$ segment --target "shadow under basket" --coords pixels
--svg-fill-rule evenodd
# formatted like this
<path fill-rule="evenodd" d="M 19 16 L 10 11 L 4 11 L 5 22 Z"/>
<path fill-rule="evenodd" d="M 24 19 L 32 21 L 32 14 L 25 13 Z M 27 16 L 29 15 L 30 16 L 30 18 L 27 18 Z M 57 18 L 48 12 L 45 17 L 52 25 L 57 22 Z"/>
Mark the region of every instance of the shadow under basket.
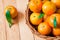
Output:
<path fill-rule="evenodd" d="M 48 40 L 60 40 L 60 36 L 56 36 L 56 37 L 51 34 L 46 36 L 40 34 L 34 26 L 34 24 L 33 26 L 30 22 L 30 17 L 31 13 L 32 13 L 28 7 L 27 5 L 27 7 L 25 16 L 26 22 L 26 23 L 31 30 L 34 35 L 36 35 L 41 38 Z"/>

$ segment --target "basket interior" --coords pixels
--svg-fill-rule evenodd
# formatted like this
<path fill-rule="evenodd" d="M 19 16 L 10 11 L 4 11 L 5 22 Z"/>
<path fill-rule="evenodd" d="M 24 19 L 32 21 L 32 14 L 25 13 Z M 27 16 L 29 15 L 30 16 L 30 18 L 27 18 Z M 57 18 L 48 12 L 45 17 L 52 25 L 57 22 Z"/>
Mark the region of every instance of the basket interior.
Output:
<path fill-rule="evenodd" d="M 38 31 L 36 26 L 32 24 L 31 25 L 30 19 L 30 15 L 34 12 L 30 11 L 30 10 L 28 6 L 27 5 L 26 16 L 26 21 L 27 19 L 26 23 L 28 24 L 28 27 L 30 27 L 31 31 L 35 34 L 40 37 L 47 38 L 57 38 L 57 36 L 54 36 L 54 35 L 50 33 L 51 34 L 44 36 L 46 35 L 41 35 Z M 31 0 L 29 0 L 29 1 L 30 1 Z M 42 11 L 41 10 L 41 12 L 42 12 Z M 60 39 L 60 36 L 59 37 Z"/>
<path fill-rule="evenodd" d="M 39 25 L 35 25 L 31 24 L 30 20 L 30 16 L 32 12 L 32 10 L 31 12 L 29 8 L 28 11 L 29 9 L 28 14 L 28 19 L 31 26 L 32 27 L 37 31 L 35 32 L 38 32 L 39 33 L 37 29 L 37 26 Z M 48 36 L 55 37 L 52 35 L 54 34 L 48 34 L 50 35 L 45 35 Z"/>

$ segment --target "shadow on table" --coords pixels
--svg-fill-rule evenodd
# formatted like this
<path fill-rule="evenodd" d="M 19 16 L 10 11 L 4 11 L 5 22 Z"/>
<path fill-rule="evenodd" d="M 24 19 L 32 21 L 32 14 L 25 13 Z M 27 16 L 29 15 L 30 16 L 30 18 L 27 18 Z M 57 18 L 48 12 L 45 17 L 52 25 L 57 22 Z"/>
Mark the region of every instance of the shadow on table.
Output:
<path fill-rule="evenodd" d="M 24 17 L 23 13 L 19 12 L 18 11 L 18 16 L 12 20 L 14 25 L 15 24 L 16 24 L 20 22 Z"/>

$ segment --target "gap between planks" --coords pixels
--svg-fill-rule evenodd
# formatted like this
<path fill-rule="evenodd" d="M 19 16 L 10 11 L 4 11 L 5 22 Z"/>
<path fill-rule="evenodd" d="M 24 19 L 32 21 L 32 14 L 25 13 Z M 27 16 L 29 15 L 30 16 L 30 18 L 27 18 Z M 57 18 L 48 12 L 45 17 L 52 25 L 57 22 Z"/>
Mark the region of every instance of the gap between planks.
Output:
<path fill-rule="evenodd" d="M 6 26 L 6 30 L 7 34 L 6 32 L 7 36 L 6 34 L 7 38 L 7 40 L 20 40 L 20 36 L 19 29 L 18 18 L 19 18 L 18 16 L 15 20 L 15 23 L 10 29 L 8 23 L 5 17 Z M 16 1 L 17 0 L 11 1 L 13 0 L 3 0 L 4 6 L 4 10 L 6 6 L 11 5 L 17 8 Z"/>

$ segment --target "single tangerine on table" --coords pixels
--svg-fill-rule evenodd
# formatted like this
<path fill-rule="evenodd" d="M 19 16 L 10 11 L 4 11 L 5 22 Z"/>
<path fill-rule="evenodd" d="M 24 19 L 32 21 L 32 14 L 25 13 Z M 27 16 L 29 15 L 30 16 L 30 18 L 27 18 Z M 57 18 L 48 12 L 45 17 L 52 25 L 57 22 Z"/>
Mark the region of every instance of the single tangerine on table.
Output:
<path fill-rule="evenodd" d="M 38 25 L 42 22 L 42 18 L 38 18 L 40 14 L 41 13 L 32 13 L 30 16 L 30 22 L 34 25 Z"/>
<path fill-rule="evenodd" d="M 38 32 L 43 35 L 49 35 L 51 31 L 51 27 L 45 22 L 41 23 L 38 25 Z"/>
<path fill-rule="evenodd" d="M 52 14 L 56 11 L 56 7 L 55 4 L 50 1 L 46 1 L 43 5 L 42 7 L 42 11 L 47 15 L 51 15 Z"/>
<path fill-rule="evenodd" d="M 11 17 L 14 18 L 16 17 L 18 13 L 17 14 L 17 9 L 13 6 L 8 6 L 6 7 L 4 13 L 5 11 L 5 16 L 6 14 L 6 13 L 9 9 Z"/>
<path fill-rule="evenodd" d="M 40 0 L 31 0 L 29 3 L 29 7 L 32 12 L 38 12 L 38 14 L 41 10 L 42 8 L 42 1 Z"/>
<path fill-rule="evenodd" d="M 4 13 L 8 22 L 10 29 L 12 27 L 13 23 L 12 19 L 13 21 L 13 17 L 14 19 L 18 14 L 17 9 L 13 6 L 10 5 L 6 7 L 4 11 Z"/>

